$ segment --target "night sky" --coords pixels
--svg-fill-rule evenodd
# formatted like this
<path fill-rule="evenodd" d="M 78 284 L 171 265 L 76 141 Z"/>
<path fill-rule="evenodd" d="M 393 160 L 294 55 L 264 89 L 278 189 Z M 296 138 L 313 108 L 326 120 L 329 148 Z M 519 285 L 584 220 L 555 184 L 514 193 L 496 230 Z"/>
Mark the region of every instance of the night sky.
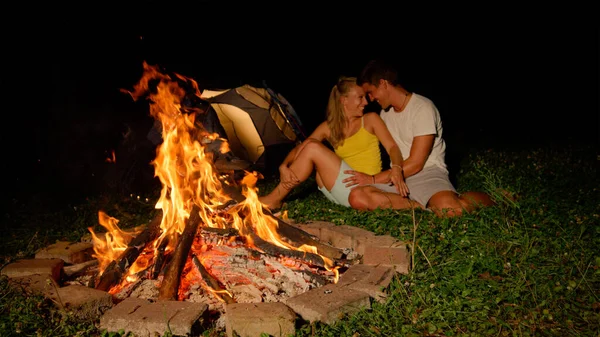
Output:
<path fill-rule="evenodd" d="M 76 195 L 94 192 L 102 183 L 102 167 L 95 165 L 122 140 L 121 136 L 128 128 L 140 134 L 146 133 L 152 121 L 146 106 L 119 92 L 120 88 L 131 89 L 141 76 L 143 60 L 195 79 L 202 87 L 225 88 L 264 82 L 280 93 L 291 103 L 309 132 L 324 119 L 324 111 L 330 88 L 340 75 L 356 75 L 369 59 L 384 56 L 400 65 L 401 80 L 407 89 L 431 98 L 438 107 L 442 117 L 450 162 L 457 162 L 473 147 L 528 149 L 541 144 L 584 143 L 600 144 L 598 134 L 598 29 L 581 29 L 552 26 L 490 25 L 476 27 L 466 24 L 458 26 L 442 26 L 427 32 L 416 29 L 395 29 L 402 34 L 392 37 L 390 29 L 376 26 L 344 28 L 343 34 L 335 26 L 291 31 L 267 30 L 254 26 L 232 32 L 197 28 L 178 31 L 174 28 L 160 34 L 158 29 L 133 31 L 95 32 L 41 30 L 27 38 L 13 37 L 10 41 L 2 84 L 7 97 L 3 138 L 5 158 L 3 165 L 9 193 L 5 194 L 13 199 L 44 190 L 84 191 Z M 89 175 L 94 175 L 95 182 L 88 184 Z"/>

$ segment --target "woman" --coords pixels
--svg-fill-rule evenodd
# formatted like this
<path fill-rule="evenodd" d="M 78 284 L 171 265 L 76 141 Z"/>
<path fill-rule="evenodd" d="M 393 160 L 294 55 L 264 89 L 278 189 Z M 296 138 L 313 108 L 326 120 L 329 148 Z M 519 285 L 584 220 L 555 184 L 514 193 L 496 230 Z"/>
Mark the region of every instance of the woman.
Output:
<path fill-rule="evenodd" d="M 279 168 L 281 180 L 274 190 L 258 199 L 268 208 L 275 209 L 280 207 L 283 199 L 301 182 L 307 179 L 316 168 L 316 180 L 320 190 L 330 201 L 349 207 L 348 196 L 353 186 L 380 183 L 393 183 L 401 195 L 408 196 L 408 191 L 404 179 L 402 170 L 403 158 L 399 148 L 379 115 L 375 113 L 362 114 L 367 103 L 363 89 L 357 85 L 355 77 L 342 77 L 330 92 L 327 108 L 327 120 L 319 125 L 306 141 L 292 149 Z M 391 170 L 381 173 L 382 165 L 379 142 L 383 145 L 391 159 Z M 334 149 L 335 153 L 323 144 L 324 139 L 328 141 Z"/>

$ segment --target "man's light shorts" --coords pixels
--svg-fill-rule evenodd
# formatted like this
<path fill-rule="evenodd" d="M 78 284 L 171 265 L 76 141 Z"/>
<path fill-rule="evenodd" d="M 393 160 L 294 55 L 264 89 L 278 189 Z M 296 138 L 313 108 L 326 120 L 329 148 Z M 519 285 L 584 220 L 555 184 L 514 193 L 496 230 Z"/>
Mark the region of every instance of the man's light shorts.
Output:
<path fill-rule="evenodd" d="M 353 170 L 346 162 L 342 160 L 338 175 L 333 187 L 330 192 L 323 186 L 318 189 L 331 201 L 337 204 L 344 205 L 342 206 L 351 207 L 348 201 L 348 197 L 350 193 L 351 188 L 345 186 L 342 180 L 353 175 L 343 173 L 346 170 Z"/>
<path fill-rule="evenodd" d="M 417 202 L 426 207 L 429 200 L 437 192 L 450 190 L 456 193 L 456 191 L 449 179 L 448 171 L 438 166 L 431 166 L 414 175 L 407 178 L 405 180 L 409 190 L 409 198 Z M 372 186 L 376 187 L 386 192 L 398 193 L 398 192 L 395 186 L 389 186 L 389 184 L 373 184 Z"/>

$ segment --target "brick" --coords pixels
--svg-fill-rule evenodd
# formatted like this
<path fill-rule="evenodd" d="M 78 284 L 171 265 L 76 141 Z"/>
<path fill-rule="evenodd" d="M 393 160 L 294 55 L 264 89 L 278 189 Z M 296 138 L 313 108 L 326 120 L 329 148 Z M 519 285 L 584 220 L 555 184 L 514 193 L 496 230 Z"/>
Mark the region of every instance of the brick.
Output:
<path fill-rule="evenodd" d="M 393 248 L 402 247 L 406 247 L 406 243 L 400 240 L 388 235 L 374 235 L 370 236 L 362 236 L 357 238 L 354 248 L 357 253 L 364 255 L 366 247 L 372 246 L 379 247 L 389 247 Z"/>
<path fill-rule="evenodd" d="M 327 228 L 331 228 L 337 226 L 333 223 L 324 221 L 310 221 L 300 224 L 294 224 L 294 226 L 312 235 L 322 242 L 329 242 L 323 239 L 323 229 Z"/>
<path fill-rule="evenodd" d="M 329 284 L 322 287 L 313 289 L 291 298 L 285 299 L 285 304 L 291 308 L 306 321 L 313 322 L 320 321 L 327 324 L 333 324 L 345 315 L 352 315 L 362 310 L 371 308 L 369 295 L 364 292 L 355 290 L 348 287 L 340 287 L 336 284 Z"/>
<path fill-rule="evenodd" d="M 393 266 L 389 266 L 356 264 L 358 265 L 353 265 L 340 276 L 340 281 L 336 284 L 341 287 L 345 286 L 355 290 L 365 292 L 378 301 L 382 302 L 388 297 L 384 289 L 388 287 L 396 272 Z"/>
<path fill-rule="evenodd" d="M 161 336 L 169 331 L 176 336 L 182 336 L 199 335 L 203 328 L 204 320 L 204 316 L 207 311 L 208 305 L 205 303 L 197 303 L 182 301 L 163 301 L 151 302 L 147 300 L 133 297 L 129 297 L 119 303 L 105 313 L 100 319 L 99 328 L 111 332 L 117 332 L 122 329 L 127 333 L 131 333 L 136 336 L 145 337 Z"/>
<path fill-rule="evenodd" d="M 93 244 L 90 242 L 77 242 L 73 243 L 64 241 L 59 241 L 36 252 L 35 257 L 37 259 L 52 258 L 57 258 L 61 259 L 68 264 L 76 264 L 85 262 L 93 259 L 92 254 L 94 253 L 93 248 Z"/>
<path fill-rule="evenodd" d="M 374 235 L 373 233 L 364 229 L 358 227 L 346 225 L 339 225 L 341 226 L 328 227 L 324 227 L 321 232 L 322 237 L 322 241 L 328 242 L 335 247 L 341 249 L 346 248 L 350 248 L 354 249 L 356 246 L 356 240 L 363 240 Z"/>
<path fill-rule="evenodd" d="M 262 302 L 260 303 L 240 303 L 226 304 L 225 309 L 226 316 L 225 320 L 227 336 L 232 337 L 236 334 L 241 337 L 251 337 L 260 336 L 262 332 L 275 337 L 284 337 L 295 334 L 295 321 L 297 317 L 296 313 L 285 304 L 278 302 L 274 302 L 266 303 Z"/>
<path fill-rule="evenodd" d="M 48 298 L 52 299 L 56 299 L 57 290 L 60 286 L 53 278 L 50 274 L 35 274 L 31 275 L 11 278 L 9 280 L 9 286 L 17 288 L 23 290 L 26 294 L 37 295 L 42 295 Z"/>
<path fill-rule="evenodd" d="M 84 320 L 95 320 L 97 319 L 113 306 L 112 296 L 109 293 L 99 290 L 79 285 L 70 285 L 58 289 L 58 298 L 55 302 L 60 309 L 71 312 L 78 318 Z"/>
<path fill-rule="evenodd" d="M 398 272 L 402 274 L 408 274 L 410 267 L 410 255 L 406 246 L 396 247 L 386 247 L 368 246 L 364 248 L 363 264 L 368 265 L 376 265 L 393 266 L 396 270 Z"/>
<path fill-rule="evenodd" d="M 27 276 L 38 274 L 49 274 L 55 281 L 60 283 L 63 271 L 64 261 L 61 259 L 53 258 L 51 259 L 21 259 L 7 265 L 1 270 L 1 274 L 11 278 Z"/>

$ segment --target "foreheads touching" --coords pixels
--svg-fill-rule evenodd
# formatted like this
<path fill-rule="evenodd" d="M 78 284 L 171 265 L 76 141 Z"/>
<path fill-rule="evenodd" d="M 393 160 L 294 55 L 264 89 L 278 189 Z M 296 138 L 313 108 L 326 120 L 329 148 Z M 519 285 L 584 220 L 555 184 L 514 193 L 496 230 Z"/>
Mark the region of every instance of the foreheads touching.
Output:
<path fill-rule="evenodd" d="M 363 69 L 357 80 L 357 85 L 362 87 L 371 100 L 376 99 L 373 95 L 374 91 L 380 87 L 383 84 L 394 86 L 398 86 L 398 75 L 396 70 L 391 66 L 382 60 L 371 60 Z"/>
<path fill-rule="evenodd" d="M 398 85 L 398 75 L 396 69 L 387 63 L 381 60 L 371 60 L 362 70 L 360 75 L 357 79 L 357 85 L 361 86 L 365 83 L 367 83 L 378 87 L 381 81 L 384 80 L 388 82 L 393 86 Z"/>

